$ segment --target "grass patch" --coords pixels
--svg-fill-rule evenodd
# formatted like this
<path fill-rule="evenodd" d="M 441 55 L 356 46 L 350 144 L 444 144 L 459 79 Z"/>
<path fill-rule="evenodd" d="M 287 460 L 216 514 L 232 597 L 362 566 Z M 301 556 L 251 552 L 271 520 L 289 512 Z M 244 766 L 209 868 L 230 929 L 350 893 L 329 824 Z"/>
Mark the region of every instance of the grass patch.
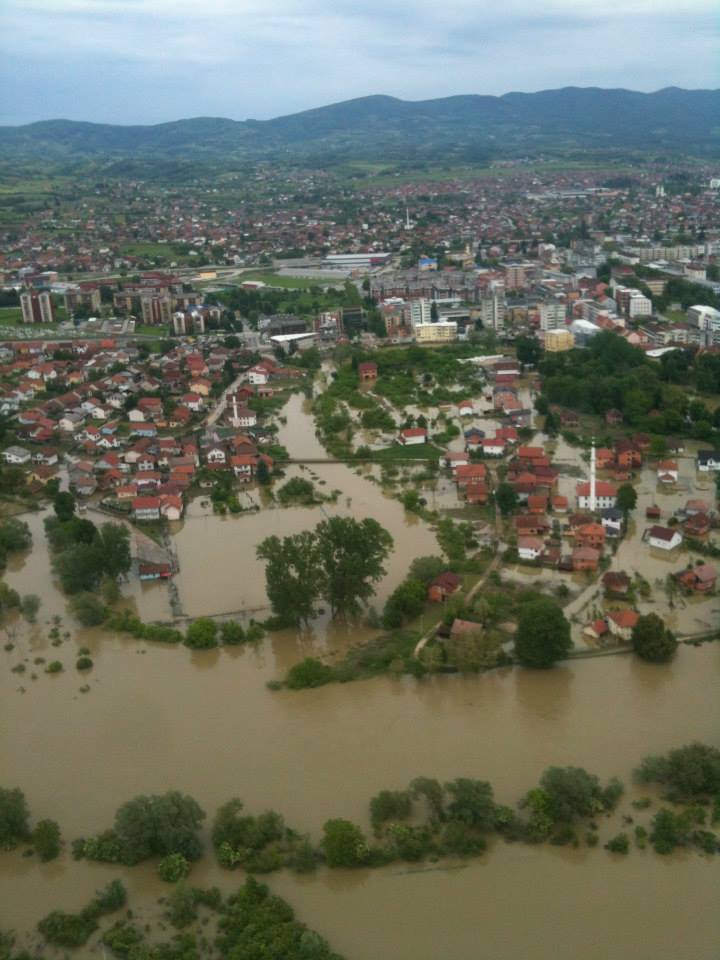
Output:
<path fill-rule="evenodd" d="M 378 450 L 371 451 L 371 459 L 378 462 L 410 461 L 421 461 L 425 460 L 438 461 L 443 452 L 432 444 L 425 443 L 421 445 L 405 446 L 397 444 Z"/>
<path fill-rule="evenodd" d="M 19 307 L 2 307 L 0 310 L 0 324 L 5 325 L 14 325 L 22 323 L 22 309 Z"/>
<path fill-rule="evenodd" d="M 325 286 L 331 285 L 328 280 L 323 280 L 315 278 L 296 277 L 279 275 L 271 273 L 249 273 L 247 274 L 242 274 L 239 279 L 240 283 L 247 281 L 257 281 L 266 284 L 267 286 L 285 289 L 303 289 L 308 290 L 312 288 L 321 288 Z M 344 278 L 338 280 L 336 285 L 342 286 L 344 282 Z"/>

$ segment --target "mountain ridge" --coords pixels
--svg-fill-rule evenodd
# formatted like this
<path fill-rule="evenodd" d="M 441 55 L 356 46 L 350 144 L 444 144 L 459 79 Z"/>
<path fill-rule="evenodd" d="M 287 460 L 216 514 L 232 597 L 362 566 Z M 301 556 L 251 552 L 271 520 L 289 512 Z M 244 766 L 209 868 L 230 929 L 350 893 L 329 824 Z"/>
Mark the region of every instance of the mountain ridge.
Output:
<path fill-rule="evenodd" d="M 0 148 L 7 159 L 16 159 L 40 150 L 52 157 L 176 157 L 179 150 L 188 159 L 224 153 L 236 159 L 269 159 L 279 156 L 298 160 L 318 154 L 333 158 L 382 158 L 412 149 L 425 156 L 445 150 L 451 157 L 466 151 L 499 155 L 552 148 L 684 150 L 702 155 L 720 155 L 720 90 L 687 90 L 671 86 L 647 94 L 622 88 L 579 87 L 574 86 L 529 93 L 514 91 L 498 96 L 471 94 L 412 101 L 377 93 L 264 120 L 234 120 L 222 117 L 191 117 L 154 124 L 106 124 L 57 118 L 16 126 L 0 126 Z"/>

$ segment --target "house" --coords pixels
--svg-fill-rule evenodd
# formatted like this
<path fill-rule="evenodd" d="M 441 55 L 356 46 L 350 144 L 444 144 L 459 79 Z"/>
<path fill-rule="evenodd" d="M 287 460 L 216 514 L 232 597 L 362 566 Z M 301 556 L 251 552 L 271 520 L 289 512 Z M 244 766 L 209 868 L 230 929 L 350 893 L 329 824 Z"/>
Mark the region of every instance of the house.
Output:
<path fill-rule="evenodd" d="M 248 407 L 244 406 L 238 406 L 234 403 L 228 410 L 229 419 L 233 427 L 240 428 L 250 428 L 257 425 L 257 415 L 255 411 Z"/>
<path fill-rule="evenodd" d="M 180 399 L 179 404 L 194 413 L 200 412 L 203 408 L 204 404 L 203 398 L 197 393 L 190 392 L 183 395 Z"/>
<path fill-rule="evenodd" d="M 361 382 L 375 382 L 378 376 L 377 363 L 366 361 L 368 362 L 363 362 L 358 365 L 358 374 Z"/>
<path fill-rule="evenodd" d="M 400 443 L 404 445 L 411 445 L 424 444 L 427 440 L 427 432 L 425 428 L 408 428 L 401 431 L 399 439 Z"/>
<path fill-rule="evenodd" d="M 552 510 L 557 513 L 566 513 L 569 507 L 568 498 L 560 495 L 552 496 Z"/>
<path fill-rule="evenodd" d="M 624 598 L 628 594 L 631 584 L 631 580 L 629 576 L 623 572 L 607 571 L 600 580 L 606 593 L 615 597 Z"/>
<path fill-rule="evenodd" d="M 534 462 L 545 457 L 545 452 L 543 447 L 531 446 L 519 446 L 517 453 L 521 462 Z"/>
<path fill-rule="evenodd" d="M 466 451 L 477 451 L 481 446 L 482 442 L 485 438 L 485 432 L 477 428 L 473 427 L 464 432 L 465 445 Z"/>
<path fill-rule="evenodd" d="M 461 490 L 471 483 L 485 482 L 487 475 L 487 469 L 484 463 L 468 463 L 457 466 L 454 472 L 457 485 Z"/>
<path fill-rule="evenodd" d="M 63 416 L 58 422 L 58 426 L 61 431 L 68 433 L 73 433 L 80 429 L 85 420 L 85 415 L 79 411 L 70 411 Z"/>
<path fill-rule="evenodd" d="M 622 536 L 624 525 L 624 517 L 623 512 L 615 508 L 607 508 L 601 511 L 601 523 L 607 536 L 612 538 Z"/>
<path fill-rule="evenodd" d="M 696 460 L 697 470 L 701 472 L 713 472 L 720 471 L 720 451 L 704 450 L 698 451 Z"/>
<path fill-rule="evenodd" d="M 465 416 L 473 416 L 474 412 L 474 403 L 472 399 L 467 399 L 462 401 L 457 405 L 458 415 L 462 417 Z"/>
<path fill-rule="evenodd" d="M 678 479 L 678 462 L 671 460 L 662 460 L 657 467 L 657 478 L 658 482 L 666 485 L 676 483 Z"/>
<path fill-rule="evenodd" d="M 132 501 L 132 511 L 135 520 L 139 522 L 156 521 L 160 519 L 160 498 L 155 496 L 137 496 Z"/>
<path fill-rule="evenodd" d="M 169 579 L 172 575 L 172 565 L 168 562 L 139 561 L 138 566 L 138 576 L 141 581 L 150 581 L 160 579 Z"/>
<path fill-rule="evenodd" d="M 257 366 L 250 368 L 247 372 L 247 379 L 249 384 L 254 385 L 263 385 L 268 383 L 270 379 L 270 375 L 265 366 L 259 364 Z"/>
<path fill-rule="evenodd" d="M 480 440 L 479 447 L 486 456 L 496 457 L 500 457 L 504 455 L 506 447 L 505 441 L 496 438 L 492 439 L 486 439 L 488 438 Z"/>
<path fill-rule="evenodd" d="M 2 452 L 2 456 L 5 462 L 12 465 L 23 465 L 29 463 L 31 459 L 31 454 L 28 450 L 16 445 L 14 445 L 7 448 Z"/>
<path fill-rule="evenodd" d="M 640 615 L 635 611 L 631 610 L 618 610 L 609 612 L 606 619 L 611 634 L 619 639 L 628 642 L 631 640 L 633 629 L 637 623 Z"/>
<path fill-rule="evenodd" d="M 248 483 L 254 475 L 257 467 L 258 457 L 254 455 L 242 454 L 230 456 L 230 465 L 236 478 Z"/>
<path fill-rule="evenodd" d="M 597 448 L 595 453 L 597 470 L 607 469 L 613 465 L 615 461 L 615 452 L 609 448 L 604 447 L 602 448 Z"/>
<path fill-rule="evenodd" d="M 651 505 L 646 508 L 645 513 L 646 519 L 660 519 L 661 515 L 661 510 L 659 506 L 655 505 Z"/>
<path fill-rule="evenodd" d="M 700 514 L 709 514 L 712 505 L 707 501 L 700 499 L 687 499 L 684 509 L 685 515 L 689 517 Z"/>
<path fill-rule="evenodd" d="M 465 500 L 469 505 L 476 504 L 483 504 L 487 502 L 489 498 L 489 489 L 486 483 L 479 481 L 470 481 L 465 487 L 464 492 Z"/>
<path fill-rule="evenodd" d="M 428 587 L 427 595 L 430 602 L 442 602 L 457 592 L 462 587 L 462 578 L 456 573 L 449 571 L 445 571 L 433 579 Z"/>
<path fill-rule="evenodd" d="M 593 571 L 597 570 L 601 554 L 599 550 L 585 546 L 575 547 L 572 553 L 571 559 L 573 571 L 589 570 Z"/>
<path fill-rule="evenodd" d="M 544 549 L 544 543 L 540 538 L 532 536 L 519 536 L 517 543 L 518 556 L 521 561 L 534 561 L 540 558 Z"/>
<path fill-rule="evenodd" d="M 207 463 L 215 465 L 226 465 L 227 461 L 227 454 L 225 450 L 222 446 L 216 445 L 207 449 L 205 455 Z"/>
<path fill-rule="evenodd" d="M 717 572 L 714 566 L 704 563 L 684 571 L 676 575 L 676 579 L 687 589 L 694 592 L 702 593 L 712 591 L 715 587 L 717 579 Z"/>
<path fill-rule="evenodd" d="M 651 547 L 668 551 L 677 548 L 682 542 L 682 535 L 677 528 L 671 528 L 658 525 L 653 525 L 646 533 L 647 541 Z"/>
<path fill-rule="evenodd" d="M 448 468 L 454 471 L 460 466 L 469 462 L 469 455 L 465 452 L 461 452 L 447 451 L 439 460 L 439 464 L 441 468 Z"/>
<path fill-rule="evenodd" d="M 482 632 L 482 625 L 478 622 L 455 618 L 450 629 L 450 636 L 453 637 L 463 634 L 474 633 L 478 633 Z"/>
<path fill-rule="evenodd" d="M 605 528 L 602 524 L 593 522 L 577 526 L 574 530 L 574 536 L 576 545 L 581 546 L 585 546 L 600 550 L 603 548 L 606 534 Z"/>
<path fill-rule="evenodd" d="M 608 633 L 608 626 L 606 620 L 602 619 L 596 619 L 586 626 L 583 630 L 584 635 L 593 640 L 599 640 Z"/>
<path fill-rule="evenodd" d="M 603 509 L 615 507 L 617 498 L 617 489 L 615 485 L 606 481 L 596 481 L 595 488 L 595 509 Z M 579 483 L 576 487 L 577 504 L 580 509 L 591 509 L 591 485 L 589 481 Z"/>
<path fill-rule="evenodd" d="M 182 519 L 183 507 L 183 496 L 166 494 L 161 494 L 159 498 L 160 502 L 160 513 L 163 518 L 169 521 L 176 521 Z"/>
<path fill-rule="evenodd" d="M 544 536 L 548 534 L 551 528 L 549 521 L 544 517 L 526 515 L 522 514 L 514 517 L 513 521 L 518 537 L 523 536 Z"/>
<path fill-rule="evenodd" d="M 696 539 L 704 539 L 710 531 L 711 527 L 711 520 L 708 514 L 700 513 L 690 516 L 683 524 L 683 532 L 689 537 Z"/>

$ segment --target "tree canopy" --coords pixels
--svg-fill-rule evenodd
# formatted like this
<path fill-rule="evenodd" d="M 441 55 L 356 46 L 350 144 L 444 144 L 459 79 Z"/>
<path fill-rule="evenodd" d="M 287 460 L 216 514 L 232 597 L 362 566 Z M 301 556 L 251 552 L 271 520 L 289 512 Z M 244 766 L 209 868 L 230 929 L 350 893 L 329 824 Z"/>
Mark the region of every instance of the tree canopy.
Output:
<path fill-rule="evenodd" d="M 667 629 L 661 617 L 654 613 L 641 615 L 632 631 L 631 641 L 634 650 L 642 659 L 656 663 L 668 662 L 675 655 L 677 648 L 677 641 L 671 631 Z"/>
<path fill-rule="evenodd" d="M 544 668 L 552 666 L 557 660 L 565 657 L 571 648 L 570 626 L 560 607 L 548 598 L 539 598 L 522 606 L 518 621 L 518 627 L 515 639 L 515 653 L 522 664 L 529 667 Z"/>

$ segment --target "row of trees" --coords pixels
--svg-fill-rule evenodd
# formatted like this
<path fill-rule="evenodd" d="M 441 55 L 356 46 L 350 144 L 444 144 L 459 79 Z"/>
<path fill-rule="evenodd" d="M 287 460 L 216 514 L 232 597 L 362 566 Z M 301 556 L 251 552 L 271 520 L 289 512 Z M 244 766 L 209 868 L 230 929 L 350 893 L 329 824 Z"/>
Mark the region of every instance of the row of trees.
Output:
<path fill-rule="evenodd" d="M 267 537 L 257 548 L 257 557 L 266 561 L 266 589 L 278 624 L 297 626 L 315 617 L 319 601 L 325 600 L 333 617 L 343 617 L 357 613 L 362 605 L 373 595 L 374 586 L 385 573 L 384 563 L 393 545 L 392 537 L 376 520 L 368 518 L 361 521 L 345 517 L 333 517 L 318 524 L 313 530 L 280 538 L 276 536 Z"/>

